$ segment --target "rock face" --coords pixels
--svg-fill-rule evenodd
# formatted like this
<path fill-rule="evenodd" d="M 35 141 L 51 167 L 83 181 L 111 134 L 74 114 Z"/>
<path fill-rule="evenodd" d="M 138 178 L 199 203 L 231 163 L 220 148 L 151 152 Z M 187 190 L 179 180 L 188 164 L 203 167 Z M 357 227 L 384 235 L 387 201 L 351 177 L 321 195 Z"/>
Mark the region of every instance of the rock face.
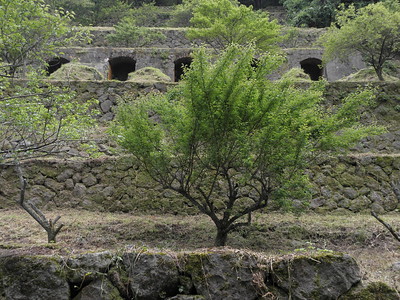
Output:
<path fill-rule="evenodd" d="M 119 293 L 118 289 L 112 285 L 110 281 L 104 278 L 102 279 L 97 279 L 86 286 L 79 292 L 77 296 L 72 299 L 74 300 L 123 300 Z"/>
<path fill-rule="evenodd" d="M 279 262 L 274 264 L 273 269 L 271 273 L 273 282 L 281 289 L 292 299 L 306 300 L 311 299 L 320 299 L 333 300 L 346 293 L 350 288 L 361 280 L 360 270 L 354 259 L 347 255 L 321 254 L 320 256 L 310 257 L 297 257 Z"/>
<path fill-rule="evenodd" d="M 113 211 L 170 212 L 183 212 L 191 214 L 198 213 L 197 209 L 184 204 L 184 199 L 178 195 L 170 192 L 166 192 L 139 169 L 134 159 L 127 156 L 122 157 L 106 157 L 99 159 L 90 159 L 83 161 L 54 161 L 44 160 L 30 161 L 23 164 L 24 170 L 28 179 L 27 197 L 39 207 L 83 207 L 90 210 L 104 209 L 108 211 Z M 316 210 L 325 210 L 344 209 L 355 212 L 373 210 L 379 214 L 400 208 L 400 156 L 392 157 L 362 157 L 351 157 L 333 158 L 311 168 L 309 174 L 314 185 L 310 208 Z M 9 207 L 16 204 L 14 200 L 19 191 L 15 173 L 13 167 L 0 165 L 0 185 L 4 187 L 0 196 L 0 207 Z"/>
<path fill-rule="evenodd" d="M 255 274 L 263 274 L 265 270 L 262 270 L 257 266 L 259 259 L 253 255 L 237 256 L 238 253 L 225 252 L 225 253 L 190 254 L 183 256 L 185 274 L 191 278 L 196 291 L 207 299 L 229 299 L 233 300 L 250 299 L 248 300 L 257 299 L 259 290 L 257 286 L 253 284 Z"/>
<path fill-rule="evenodd" d="M 70 290 L 67 280 L 61 274 L 60 264 L 53 259 L 45 257 L 41 258 L 37 257 L 8 257 L 4 258 L 0 258 L 0 299 L 4 299 L 38 300 L 49 299 L 70 300 Z"/>
<path fill-rule="evenodd" d="M 350 288 L 360 282 L 360 270 L 352 258 L 344 254 L 319 253 L 309 256 L 290 256 L 272 259 L 262 255 L 236 250 L 216 249 L 200 252 L 180 253 L 131 252 L 117 255 L 106 252 L 86 254 L 68 258 L 44 256 L 8 256 L 0 258 L 0 299 L 12 300 L 16 299 L 43 300 L 65 299 L 82 300 L 162 299 L 177 300 L 225 299 L 253 300 L 262 299 L 262 295 L 275 295 L 283 299 L 336 299 L 346 294 Z M 369 289 L 367 293 L 382 293 L 382 288 Z"/>
<path fill-rule="evenodd" d="M 127 272 L 130 279 L 130 286 L 134 299 L 143 300 L 148 300 L 161 298 L 165 298 L 165 296 L 172 296 L 178 294 L 178 275 L 179 277 L 176 261 L 174 258 L 166 254 L 149 254 L 143 255 L 139 253 L 126 253 L 123 258 L 123 262 L 127 269 Z"/>

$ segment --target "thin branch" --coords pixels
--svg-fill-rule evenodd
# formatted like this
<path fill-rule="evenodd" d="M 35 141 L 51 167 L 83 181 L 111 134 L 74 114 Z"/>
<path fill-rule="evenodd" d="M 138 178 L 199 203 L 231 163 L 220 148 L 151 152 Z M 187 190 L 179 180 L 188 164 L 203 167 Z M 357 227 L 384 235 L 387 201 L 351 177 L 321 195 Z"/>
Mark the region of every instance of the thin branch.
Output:
<path fill-rule="evenodd" d="M 388 229 L 390 233 L 394 236 L 394 238 L 400 242 L 400 234 L 395 232 L 391 225 L 382 220 L 374 211 L 371 211 L 371 215 L 375 218 Z"/>

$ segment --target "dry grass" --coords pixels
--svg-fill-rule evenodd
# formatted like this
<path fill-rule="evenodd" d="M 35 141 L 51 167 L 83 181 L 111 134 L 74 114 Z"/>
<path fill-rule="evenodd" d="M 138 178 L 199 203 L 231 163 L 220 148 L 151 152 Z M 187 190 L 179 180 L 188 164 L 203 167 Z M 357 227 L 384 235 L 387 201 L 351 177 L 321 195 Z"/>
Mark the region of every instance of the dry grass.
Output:
<path fill-rule="evenodd" d="M 212 246 L 215 233 L 215 229 L 208 217 L 200 215 L 191 216 L 181 215 L 137 215 L 87 211 L 83 210 L 67 210 L 46 212 L 51 219 L 60 214 L 65 225 L 58 238 L 58 243 L 54 245 L 46 244 L 46 234 L 34 220 L 21 209 L 2 210 L 0 212 L 0 255 L 13 253 L 70 255 L 90 251 L 110 250 L 115 251 L 142 247 L 176 251 L 181 250 L 193 250 Z M 359 214 L 331 215 L 314 214 L 310 213 L 298 216 L 290 214 L 274 213 L 255 215 L 253 225 L 230 234 L 228 242 L 230 247 L 261 252 L 267 255 L 281 255 L 293 252 L 331 250 L 349 253 L 359 262 L 366 281 L 383 281 L 400 290 L 400 273 L 395 273 L 391 268 L 394 262 L 400 262 L 400 244 L 372 216 Z M 400 229 L 400 221 L 399 214 L 384 215 L 383 218 L 395 228 Z"/>

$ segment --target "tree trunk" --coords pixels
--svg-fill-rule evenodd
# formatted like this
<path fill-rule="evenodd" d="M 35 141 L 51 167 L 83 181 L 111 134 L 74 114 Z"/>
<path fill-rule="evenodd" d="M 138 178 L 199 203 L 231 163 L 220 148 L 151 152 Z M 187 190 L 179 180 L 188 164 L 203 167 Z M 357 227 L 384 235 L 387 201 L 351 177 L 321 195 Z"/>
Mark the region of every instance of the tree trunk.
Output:
<path fill-rule="evenodd" d="M 20 197 L 18 202 L 23 209 L 36 220 L 43 229 L 47 232 L 48 238 L 48 243 L 55 243 L 57 235 L 64 225 L 61 224 L 56 227 L 56 223 L 58 222 L 61 217 L 59 216 L 53 220 L 51 219 L 47 220 L 47 219 L 40 209 L 30 202 L 25 200 L 25 194 L 27 183 L 26 179 L 23 176 L 21 168 L 18 161 L 15 166 L 18 175 L 20 180 Z"/>
<path fill-rule="evenodd" d="M 48 239 L 48 243 L 56 243 L 56 235 L 59 233 L 54 230 L 47 230 L 49 231 L 45 230 L 47 231 Z"/>
<path fill-rule="evenodd" d="M 379 66 L 375 68 L 375 70 L 379 80 L 381 81 L 385 81 L 383 77 L 383 70 L 382 66 Z"/>
<path fill-rule="evenodd" d="M 228 231 L 225 229 L 217 228 L 217 236 L 216 236 L 214 245 L 217 247 L 221 247 L 226 245 L 228 235 Z"/>

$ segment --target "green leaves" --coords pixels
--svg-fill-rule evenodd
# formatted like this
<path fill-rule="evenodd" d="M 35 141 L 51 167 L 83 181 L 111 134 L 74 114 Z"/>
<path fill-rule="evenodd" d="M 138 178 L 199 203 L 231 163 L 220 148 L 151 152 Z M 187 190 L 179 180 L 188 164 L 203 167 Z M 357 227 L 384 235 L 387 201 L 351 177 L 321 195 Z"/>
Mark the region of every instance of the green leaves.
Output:
<path fill-rule="evenodd" d="M 136 19 L 132 16 L 125 16 L 115 27 L 115 33 L 112 33 L 107 36 L 107 40 L 114 46 L 137 47 L 142 47 L 150 43 L 155 40 L 161 40 L 165 39 L 165 35 L 160 32 L 148 28 L 136 26 Z"/>
<path fill-rule="evenodd" d="M 277 44 L 281 39 L 280 34 L 280 26 L 274 21 L 270 21 L 267 13 L 260 11 L 253 11 L 251 7 L 240 5 L 238 1 L 226 0 L 204 0 L 198 2 L 193 9 L 193 16 L 190 21 L 191 26 L 187 32 L 187 36 L 191 39 L 198 39 L 218 48 L 223 48 L 232 43 L 243 45 L 247 45 L 253 42 L 259 50 L 269 51 L 275 51 L 278 49 Z"/>
<path fill-rule="evenodd" d="M 75 98 L 75 95 L 69 91 L 49 85 L 44 86 L 39 80 L 31 77 L 29 82 L 25 85 L 23 83 L 10 85 L 9 82 L 0 82 L 2 88 L 0 91 L 0 157 L 3 159 L 13 159 L 17 156 L 21 159 L 45 155 L 49 155 L 58 151 L 66 144 L 68 140 L 77 140 L 82 139 L 86 130 L 94 125 L 94 119 L 90 111 L 93 107 L 95 101 L 88 101 L 84 103 L 78 103 Z"/>
<path fill-rule="evenodd" d="M 323 59 L 324 63 L 335 58 L 339 58 L 343 59 L 356 52 L 359 52 L 367 63 L 374 67 L 379 79 L 383 80 L 382 72 L 383 64 L 387 61 L 393 59 L 394 55 L 400 50 L 400 4 L 395 1 L 386 1 L 372 4 L 358 10 L 352 5 L 346 9 L 342 5 L 337 16 L 337 22 L 330 27 L 327 33 L 320 38 L 320 42 L 325 48 Z"/>
<path fill-rule="evenodd" d="M 282 57 L 271 55 L 260 56 L 254 61 L 256 50 L 253 46 L 230 45 L 215 58 L 204 48 L 198 49 L 193 55 L 193 61 L 180 84 L 165 95 L 157 94 L 121 105 L 118 112 L 114 132 L 122 146 L 135 155 L 152 178 L 167 188 L 179 193 L 213 220 L 219 230 L 226 234 L 233 229 L 249 223 L 237 221 L 242 217 L 267 206 L 273 201 L 278 205 L 288 207 L 291 202 L 308 196 L 308 179 L 304 172 L 309 162 L 319 154 L 327 155 L 327 151 L 345 148 L 365 135 L 382 132 L 382 128 L 358 124 L 359 109 L 368 103 L 372 95 L 371 91 L 361 91 L 347 98 L 343 104 L 336 107 L 327 107 L 321 104 L 324 82 L 315 83 L 307 90 L 300 89 L 286 81 L 272 82 L 266 79 L 267 75 L 282 61 Z"/>
<path fill-rule="evenodd" d="M 45 5 L 44 0 L 24 0 L 20 1 L 8 0 L 0 0 L 0 58 L 6 63 L 10 65 L 6 74 L 13 77 L 18 69 L 26 69 L 26 67 L 34 62 L 44 64 L 45 59 L 56 55 L 56 49 L 87 38 L 86 33 L 76 28 L 72 28 L 69 23 L 73 17 L 72 13 L 59 10 L 50 10 L 49 6 Z M 4 69 L 2 69 L 0 75 L 4 75 Z"/>

